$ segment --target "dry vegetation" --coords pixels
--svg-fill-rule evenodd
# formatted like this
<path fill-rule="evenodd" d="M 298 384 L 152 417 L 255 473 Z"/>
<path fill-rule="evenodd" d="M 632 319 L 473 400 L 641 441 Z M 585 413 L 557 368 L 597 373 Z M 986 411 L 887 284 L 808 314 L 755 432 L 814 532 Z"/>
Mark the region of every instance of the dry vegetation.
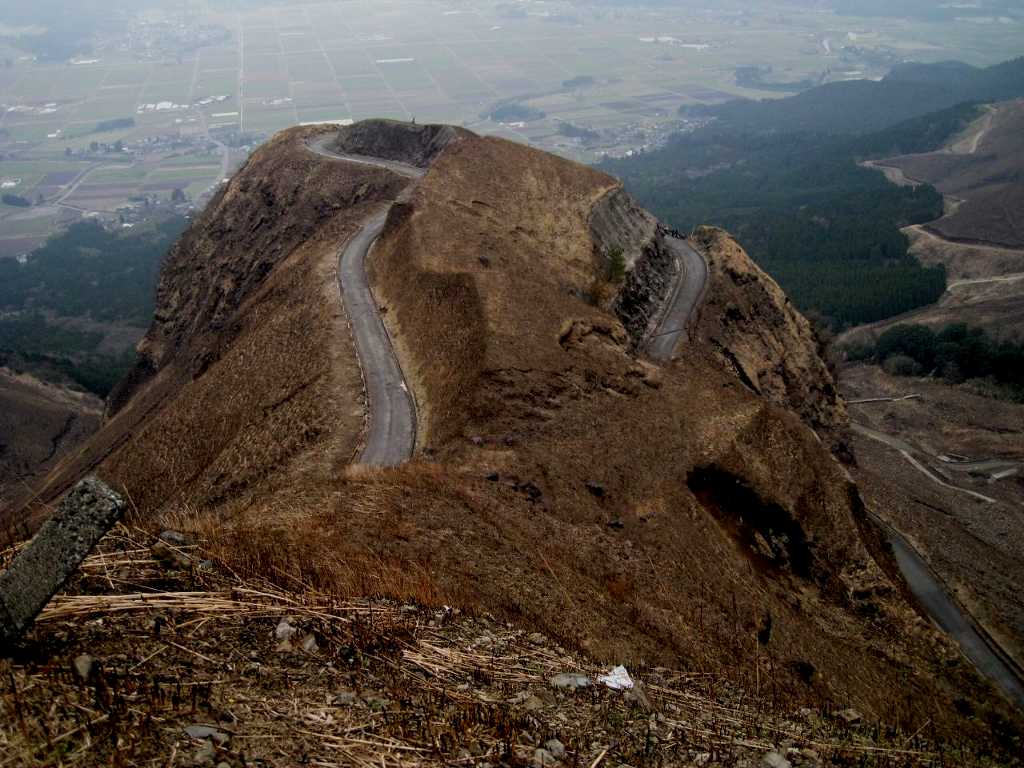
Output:
<path fill-rule="evenodd" d="M 817 429 L 832 433 L 846 426 L 846 412 L 811 325 L 795 308 L 778 285 L 750 259 L 736 241 L 723 230 L 702 226 L 695 235 L 709 266 L 709 283 L 697 333 L 713 350 L 722 363 L 735 372 L 748 387 L 775 403 L 794 411 Z"/>
<path fill-rule="evenodd" d="M 1019 474 L 991 484 L 986 473 L 945 472 L 951 483 L 998 499 L 999 504 L 986 504 L 928 481 L 891 448 L 859 436 L 854 439 L 859 465 L 854 472 L 870 506 L 912 539 L 960 599 L 1018 661 L 1024 660 L 1024 606 L 1019 587 L 1024 579 L 1024 564 L 1018 554 L 1024 550 L 1024 532 L 1019 524 L 1021 506 L 1024 501 L 1024 479 Z M 923 448 L 918 455 L 939 473 L 943 472 L 942 463 L 928 458 L 929 453 L 964 455 L 977 460 L 996 459 L 1024 461 L 1024 405 L 997 400 L 972 391 L 971 385 L 953 386 L 934 380 L 889 376 L 875 366 L 855 366 L 843 371 L 843 391 L 848 399 L 918 395 L 916 399 L 889 403 L 881 402 L 850 406 L 855 421 Z"/>
<path fill-rule="evenodd" d="M 631 691 L 613 691 L 596 681 L 607 669 L 549 639 L 482 614 L 379 600 L 338 600 L 296 582 L 292 588 L 237 577 L 192 542 L 165 543 L 120 525 L 85 563 L 73 584 L 46 609 L 24 647 L 0 666 L 0 765 L 241 766 L 397 766 L 494 764 L 599 766 L 756 765 L 766 753 L 777 751 L 795 765 L 903 766 L 935 763 L 985 765 L 993 760 L 935 740 L 929 727 L 914 732 L 880 729 L 832 713 L 795 708 L 760 697 L 747 697 L 717 676 L 665 668 L 631 669 L 638 685 Z M 566 673 L 585 675 L 592 685 L 576 690 L 553 687 L 552 677 Z"/>
<path fill-rule="evenodd" d="M 161 275 L 156 320 L 142 343 L 140 363 L 112 397 L 114 416 L 83 450 L 68 458 L 36 494 L 44 502 L 63 490 L 82 473 L 100 464 L 111 483 L 126 489 L 141 508 L 188 501 L 208 508 L 251 491 L 255 484 L 286 473 L 292 486 L 298 474 L 319 485 L 354 456 L 365 420 L 360 375 L 336 284 L 338 248 L 364 217 L 398 193 L 405 181 L 366 166 L 347 166 L 323 161 L 300 147 L 308 129 L 286 132 L 256 153 L 175 247 Z"/>
<path fill-rule="evenodd" d="M 425 422 L 415 461 L 388 471 L 348 466 L 363 424 L 362 391 L 332 282 L 336 249 L 363 216 L 405 184 L 380 171 L 320 159 L 303 149 L 300 131 L 285 133 L 256 155 L 182 242 L 162 284 L 159 311 L 145 348 L 158 373 L 129 382 L 124 407 L 76 463 L 68 463 L 47 488 L 51 495 L 85 466 L 95 465 L 137 503 L 136 521 L 152 532 L 169 527 L 194 533 L 243 580 L 266 580 L 284 589 L 357 599 L 372 596 L 458 606 L 537 629 L 600 662 L 679 667 L 734 685 L 786 710 L 853 707 L 904 732 L 1013 747 L 1013 717 L 952 646 L 903 601 L 888 558 L 867 526 L 856 490 L 814 432 L 789 409 L 799 399 L 813 401 L 821 424 L 843 419 L 807 325 L 733 243 L 708 241 L 715 281 L 758 326 L 753 338 L 713 299 L 686 354 L 662 369 L 635 357 L 619 320 L 587 299 L 587 291 L 603 268 L 588 224 L 591 207 L 616 183 L 602 174 L 512 143 L 464 135 L 444 152 L 405 203 L 397 205 L 372 257 L 374 287 Z M 732 345 L 738 352 L 750 387 L 726 361 Z M 786 386 L 802 377 L 813 384 L 802 393 Z"/>

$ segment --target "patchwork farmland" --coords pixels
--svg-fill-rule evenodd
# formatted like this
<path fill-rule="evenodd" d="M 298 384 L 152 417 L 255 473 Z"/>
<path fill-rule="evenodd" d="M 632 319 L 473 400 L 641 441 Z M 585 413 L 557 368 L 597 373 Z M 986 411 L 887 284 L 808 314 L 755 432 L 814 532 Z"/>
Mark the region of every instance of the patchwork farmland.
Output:
<path fill-rule="evenodd" d="M 340 122 L 376 117 L 459 124 L 587 161 L 650 146 L 680 127 L 678 107 L 738 97 L 776 97 L 781 94 L 737 85 L 736 67 L 770 67 L 773 80 L 796 82 L 815 77 L 881 76 L 894 56 L 926 60 L 959 57 L 981 64 L 1004 58 L 1019 44 L 1017 28 L 977 29 L 839 16 L 827 11 L 795 14 L 789 6 L 764 4 L 754 13 L 681 2 L 670 7 L 611 7 L 567 2 L 515 2 L 483 7 L 464 0 L 345 0 L 319 3 L 250 3 L 238 12 L 219 2 L 196 3 L 184 10 L 148 13 L 100 43 L 93 57 L 60 64 L 39 64 L 0 43 L 8 65 L 0 68 L 0 186 L 33 207 L 0 204 L 0 256 L 18 254 L 70 220 L 89 215 L 112 217 L 127 207 L 160 204 L 179 190 L 197 206 L 257 143 L 278 130 L 299 123 Z"/>

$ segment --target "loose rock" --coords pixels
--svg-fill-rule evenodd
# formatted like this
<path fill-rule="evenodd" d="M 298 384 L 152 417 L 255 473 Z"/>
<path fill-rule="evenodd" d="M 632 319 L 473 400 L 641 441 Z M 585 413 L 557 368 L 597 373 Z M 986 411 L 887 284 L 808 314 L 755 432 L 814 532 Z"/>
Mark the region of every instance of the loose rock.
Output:
<path fill-rule="evenodd" d="M 290 640 L 293 635 L 297 632 L 297 629 L 290 624 L 290 617 L 285 617 L 280 620 L 275 629 L 275 639 L 279 641 L 285 641 Z"/>
<path fill-rule="evenodd" d="M 566 750 L 564 745 L 559 739 L 551 739 L 545 743 L 544 747 L 555 759 L 560 760 L 565 757 Z"/>
<path fill-rule="evenodd" d="M 762 759 L 762 765 L 766 768 L 792 768 L 791 763 L 782 755 L 776 751 L 766 753 Z"/>
<path fill-rule="evenodd" d="M 587 676 L 579 673 L 562 673 L 555 676 L 550 679 L 550 685 L 556 688 L 577 689 L 589 687 L 592 684 Z"/>
<path fill-rule="evenodd" d="M 849 725 L 853 725 L 859 723 L 863 719 L 861 714 L 857 710 L 850 708 L 837 712 L 837 717 L 845 722 Z"/>
<path fill-rule="evenodd" d="M 204 739 L 209 739 L 218 744 L 226 744 L 229 740 L 229 736 L 225 733 L 212 726 L 201 724 L 193 724 L 184 728 L 184 732 L 191 738 L 199 740 Z"/>
<path fill-rule="evenodd" d="M 531 763 L 538 768 L 542 768 L 553 765 L 556 761 L 555 757 L 548 750 L 538 748 L 535 752 Z"/>
<path fill-rule="evenodd" d="M 90 678 L 95 665 L 95 660 L 89 654 L 84 654 L 77 656 L 74 660 L 73 665 L 76 673 L 81 680 L 86 681 Z"/>

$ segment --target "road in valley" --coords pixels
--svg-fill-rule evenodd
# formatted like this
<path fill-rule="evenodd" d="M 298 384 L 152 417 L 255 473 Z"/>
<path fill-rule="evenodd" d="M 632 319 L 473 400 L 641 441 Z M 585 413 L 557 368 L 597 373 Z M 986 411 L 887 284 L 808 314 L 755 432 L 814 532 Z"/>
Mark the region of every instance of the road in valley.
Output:
<path fill-rule="evenodd" d="M 368 281 L 365 265 L 367 256 L 384 229 L 389 208 L 376 214 L 344 245 L 339 254 L 339 287 L 352 332 L 368 398 L 369 426 L 360 459 L 361 463 L 378 466 L 396 466 L 411 458 L 415 447 L 417 423 L 415 405 Z M 427 172 L 423 169 L 388 160 L 339 154 L 328 149 L 327 145 L 334 137 L 330 134 L 305 145 L 313 152 L 329 159 L 381 167 L 409 178 L 420 178 Z"/>
<path fill-rule="evenodd" d="M 954 640 L 979 671 L 993 682 L 1019 707 L 1024 708 L 1024 671 L 1000 648 L 998 644 L 950 594 L 941 581 L 913 545 L 899 532 L 876 515 L 868 514 L 879 525 L 892 548 L 894 557 L 911 592 L 936 625 Z"/>
<path fill-rule="evenodd" d="M 958 643 L 962 651 L 981 672 L 998 686 L 1017 705 L 1024 708 L 1024 671 L 952 595 L 940 577 L 931 568 L 916 548 L 900 532 L 877 515 L 869 512 L 869 516 L 882 530 L 892 549 L 894 557 L 911 592 L 936 625 Z M 911 455 L 913 447 L 907 442 L 856 423 L 850 423 L 853 431 L 895 449 L 916 468 L 935 482 L 949 489 L 969 494 L 985 502 L 995 503 L 995 499 L 945 483 Z M 994 462 L 969 462 L 964 465 L 981 465 Z"/>
<path fill-rule="evenodd" d="M 669 301 L 669 305 L 658 322 L 649 340 L 647 350 L 650 357 L 657 360 L 666 361 L 671 360 L 681 337 L 688 336 L 687 327 L 694 315 L 705 292 L 709 275 L 707 264 L 703 257 L 686 239 L 675 237 L 670 234 L 665 237 L 665 245 L 673 250 L 680 264 L 681 268 L 674 291 Z"/>
<path fill-rule="evenodd" d="M 907 462 L 933 482 L 947 489 L 966 494 L 986 503 L 997 503 L 996 499 L 974 491 L 949 484 L 939 477 L 913 456 L 914 448 L 908 443 L 896 437 L 883 433 L 861 424 L 851 421 L 851 429 L 858 434 L 886 445 L 898 451 Z M 1014 466 L 1014 462 L 1005 462 L 1010 467 Z"/>

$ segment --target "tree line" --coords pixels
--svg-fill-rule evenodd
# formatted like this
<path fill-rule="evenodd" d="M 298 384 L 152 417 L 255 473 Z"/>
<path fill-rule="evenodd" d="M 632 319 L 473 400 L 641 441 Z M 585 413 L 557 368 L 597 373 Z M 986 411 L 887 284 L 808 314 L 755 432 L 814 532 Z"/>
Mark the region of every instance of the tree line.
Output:
<path fill-rule="evenodd" d="M 865 159 L 936 149 L 978 115 L 977 105 L 965 104 L 860 137 L 799 132 L 765 133 L 736 129 L 715 123 L 691 133 L 674 136 L 663 149 L 603 163 L 601 168 L 622 178 L 628 190 L 663 221 L 685 231 L 703 223 L 719 226 L 734 234 L 755 261 L 773 276 L 801 309 L 821 315 L 834 330 L 884 319 L 936 301 L 946 288 L 944 268 L 923 266 L 908 253 L 909 243 L 901 228 L 937 219 L 943 212 L 943 198 L 932 186 L 902 187 L 891 184 L 880 172 L 859 165 Z"/>
<path fill-rule="evenodd" d="M 855 361 L 867 361 L 880 363 L 890 374 L 908 376 L 933 375 L 940 376 L 950 383 L 959 383 L 972 379 L 991 379 L 1000 384 L 1009 385 L 1024 394 L 1024 344 L 1012 341 L 996 341 L 982 329 L 961 322 L 949 324 L 938 330 L 919 324 L 902 324 L 894 326 L 880 335 L 876 342 L 847 346 L 844 351 L 848 359 Z"/>

